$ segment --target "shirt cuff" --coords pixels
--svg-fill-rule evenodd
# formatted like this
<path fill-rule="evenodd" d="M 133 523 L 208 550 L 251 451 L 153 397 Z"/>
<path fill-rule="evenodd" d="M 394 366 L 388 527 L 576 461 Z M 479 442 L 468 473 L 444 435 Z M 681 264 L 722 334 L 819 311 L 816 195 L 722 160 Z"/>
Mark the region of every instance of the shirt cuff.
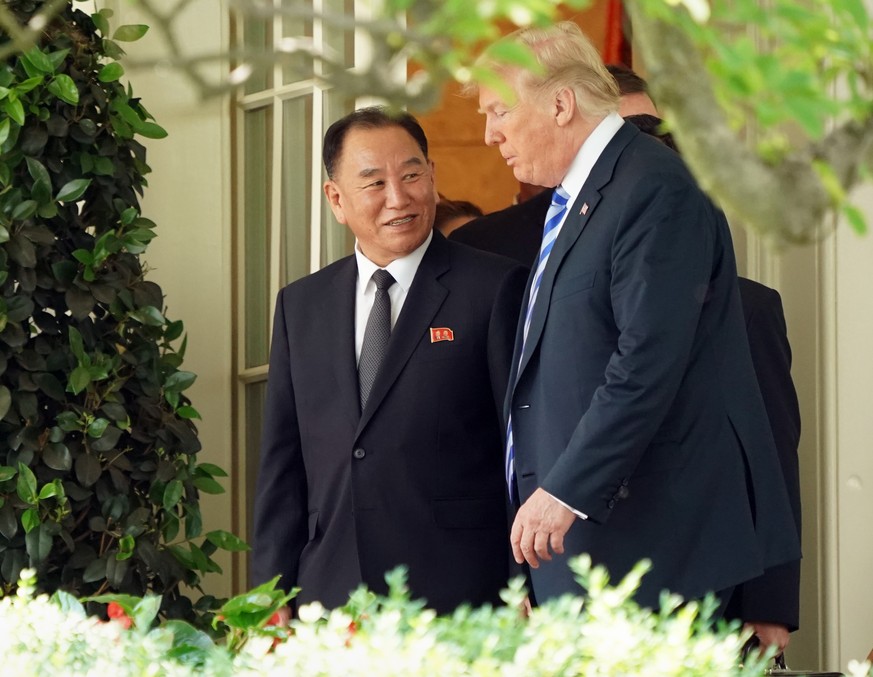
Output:
<path fill-rule="evenodd" d="M 544 492 L 554 500 L 572 512 L 583 520 L 587 520 L 588 516 L 584 513 L 576 509 L 557 498 L 548 492 Z"/>

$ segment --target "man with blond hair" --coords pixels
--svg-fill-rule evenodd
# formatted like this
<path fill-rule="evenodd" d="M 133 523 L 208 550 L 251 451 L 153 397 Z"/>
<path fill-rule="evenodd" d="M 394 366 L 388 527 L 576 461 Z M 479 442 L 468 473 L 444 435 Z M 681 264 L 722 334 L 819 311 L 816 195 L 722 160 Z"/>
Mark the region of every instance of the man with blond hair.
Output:
<path fill-rule="evenodd" d="M 575 24 L 566 22 L 548 28 L 522 30 L 505 38 L 529 47 L 542 68 L 536 73 L 483 60 L 500 72 L 513 95 L 483 87 L 479 91 L 480 111 L 486 115 L 485 142 L 498 148 L 520 182 L 556 187 L 544 225 L 542 245 L 532 270 L 517 335 L 507 399 L 506 473 L 509 492 L 518 507 L 510 537 L 514 557 L 530 566 L 533 595 L 538 601 L 579 590 L 565 559 L 584 552 L 619 578 L 643 557 L 653 563 L 636 596 L 640 603 L 655 607 L 664 588 L 693 600 L 712 590 L 726 601 L 735 586 L 800 555 L 797 535 L 745 335 L 730 234 L 724 217 L 700 190 L 677 154 L 618 117 L 619 89 L 597 53 Z"/>

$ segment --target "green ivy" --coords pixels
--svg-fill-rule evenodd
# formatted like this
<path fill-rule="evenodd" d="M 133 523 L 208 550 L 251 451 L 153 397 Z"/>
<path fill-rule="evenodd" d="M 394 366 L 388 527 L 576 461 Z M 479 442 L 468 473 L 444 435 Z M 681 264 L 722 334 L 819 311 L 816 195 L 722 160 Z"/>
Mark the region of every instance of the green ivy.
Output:
<path fill-rule="evenodd" d="M 193 421 L 200 417 L 185 394 L 197 376 L 181 369 L 185 348 L 183 323 L 166 318 L 162 288 L 146 279 L 140 258 L 155 235 L 155 223 L 142 215 L 139 203 L 149 170 L 145 149 L 136 137 L 158 139 L 166 135 L 128 85 L 122 85 L 121 42 L 143 37 L 146 26 L 120 26 L 110 38 L 108 9 L 89 16 L 69 4 L 45 31 L 39 45 L 0 65 L 0 584 L 6 592 L 14 588 L 23 567 L 36 568 L 41 589 L 63 589 L 83 596 L 154 593 L 162 596 L 161 615 L 192 620 L 219 603 L 206 595 L 194 603 L 180 588 L 180 583 L 198 590 L 202 574 L 221 571 L 212 557 L 217 550 L 246 550 L 246 544 L 225 531 L 203 532 L 198 492 L 221 493 L 222 469 L 196 460 L 201 447 Z M 5 2 L 23 24 L 42 4 L 31 0 Z"/>

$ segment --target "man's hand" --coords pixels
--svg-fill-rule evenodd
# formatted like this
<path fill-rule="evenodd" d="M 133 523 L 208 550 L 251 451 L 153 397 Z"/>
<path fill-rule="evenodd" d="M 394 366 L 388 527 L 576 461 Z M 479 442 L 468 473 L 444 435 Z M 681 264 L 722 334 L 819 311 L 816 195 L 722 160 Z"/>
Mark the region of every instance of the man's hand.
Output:
<path fill-rule="evenodd" d="M 746 628 L 751 628 L 754 634 L 759 640 L 762 652 L 771 646 L 777 648 L 776 655 L 782 653 L 788 645 L 790 640 L 790 635 L 786 626 L 778 624 L 761 622 L 751 622 L 746 624 Z"/>
<path fill-rule="evenodd" d="M 574 513 L 562 505 L 541 488 L 536 490 L 517 512 L 511 531 L 510 540 L 515 561 L 520 564 L 526 561 L 531 568 L 538 568 L 540 559 L 547 561 L 552 559 L 550 548 L 556 555 L 564 552 L 563 539 L 576 517 Z"/>

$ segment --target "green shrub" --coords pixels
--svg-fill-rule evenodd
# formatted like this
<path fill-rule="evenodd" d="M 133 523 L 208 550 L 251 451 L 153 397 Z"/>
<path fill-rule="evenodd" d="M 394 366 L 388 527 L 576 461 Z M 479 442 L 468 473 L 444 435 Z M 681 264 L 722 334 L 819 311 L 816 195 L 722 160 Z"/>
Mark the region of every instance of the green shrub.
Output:
<path fill-rule="evenodd" d="M 0 583 L 7 592 L 13 589 L 23 567 L 35 568 L 42 590 L 65 589 L 84 596 L 110 592 L 162 595 L 161 615 L 191 619 L 216 603 L 204 596 L 195 604 L 179 590 L 181 582 L 196 588 L 203 573 L 220 571 L 211 556 L 217 548 L 241 549 L 246 546 L 227 532 L 203 533 L 197 493 L 223 491 L 214 477 L 225 475 L 220 468 L 196 460 L 200 445 L 193 419 L 200 418 L 184 393 L 196 376 L 181 369 L 185 346 L 182 323 L 166 318 L 161 287 L 147 279 L 141 257 L 155 234 L 155 224 L 140 213 L 139 199 L 146 184 L 146 150 L 136 137 L 163 138 L 167 133 L 155 123 L 129 85 L 122 85 L 121 42 L 140 38 L 145 26 L 120 26 L 109 39 L 108 10 L 89 16 L 69 3 L 33 48 L 0 64 Z M 32 0 L 5 1 L 23 25 L 43 3 Z"/>

